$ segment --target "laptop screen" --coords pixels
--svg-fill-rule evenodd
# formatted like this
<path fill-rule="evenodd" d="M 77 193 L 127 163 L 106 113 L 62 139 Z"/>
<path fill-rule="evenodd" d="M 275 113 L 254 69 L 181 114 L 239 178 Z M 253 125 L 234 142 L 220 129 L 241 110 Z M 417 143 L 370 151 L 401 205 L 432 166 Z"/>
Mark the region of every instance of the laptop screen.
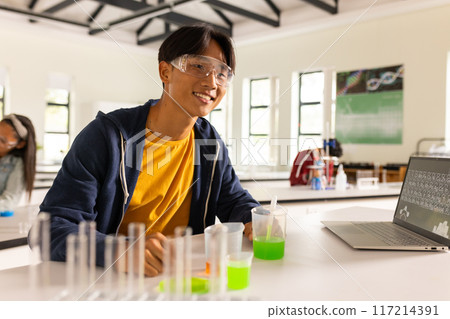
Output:
<path fill-rule="evenodd" d="M 395 218 L 399 223 L 406 227 L 425 234 L 433 239 L 442 243 L 448 243 L 450 234 L 450 158 L 424 157 L 411 157 L 397 206 Z M 407 223 L 414 226 L 408 227 Z"/>

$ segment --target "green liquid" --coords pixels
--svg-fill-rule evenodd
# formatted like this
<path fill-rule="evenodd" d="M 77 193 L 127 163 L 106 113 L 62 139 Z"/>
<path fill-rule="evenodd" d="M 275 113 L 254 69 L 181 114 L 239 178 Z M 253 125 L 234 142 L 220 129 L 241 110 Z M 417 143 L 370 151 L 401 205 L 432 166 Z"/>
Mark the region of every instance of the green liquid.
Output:
<path fill-rule="evenodd" d="M 253 239 L 253 246 L 254 256 L 257 258 L 267 260 L 272 260 L 281 259 L 284 255 L 285 239 L 278 237 L 272 237 L 268 239 L 264 236 L 259 236 Z"/>
<path fill-rule="evenodd" d="M 248 287 L 250 279 L 250 267 L 234 267 L 228 266 L 227 269 L 228 284 L 228 288 L 236 290 L 239 289 L 243 289 L 247 287 Z"/>
<path fill-rule="evenodd" d="M 192 277 L 191 280 L 191 292 L 194 294 L 203 294 L 208 292 L 209 290 L 209 280 L 202 278 Z M 175 293 L 176 289 L 175 288 L 175 279 L 172 279 L 168 282 L 170 282 L 170 291 L 171 293 Z M 159 291 L 164 293 L 165 289 L 165 282 L 166 281 L 162 280 L 159 283 Z M 183 290 L 187 289 L 186 288 L 185 284 L 186 282 L 184 278 L 183 281 Z"/>

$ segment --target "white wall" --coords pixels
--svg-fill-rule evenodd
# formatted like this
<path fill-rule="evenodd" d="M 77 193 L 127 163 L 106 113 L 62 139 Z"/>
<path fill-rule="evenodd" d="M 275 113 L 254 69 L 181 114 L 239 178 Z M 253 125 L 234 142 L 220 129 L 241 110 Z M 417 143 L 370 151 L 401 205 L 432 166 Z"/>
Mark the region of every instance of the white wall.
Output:
<path fill-rule="evenodd" d="M 122 103 L 142 103 L 151 98 L 160 98 L 161 90 L 150 77 L 156 79 L 160 84 L 157 74 L 157 59 L 154 51 L 141 49 L 135 49 L 128 46 L 123 47 L 127 52 L 115 44 L 112 40 L 96 41 L 86 35 L 74 35 L 70 33 L 63 33 L 31 24 L 24 25 L 0 19 L 0 67 L 6 67 L 8 72 L 7 101 L 7 111 L 27 115 L 33 122 L 37 132 L 37 142 L 42 144 L 43 138 L 45 99 L 45 94 L 48 82 L 48 73 L 53 72 L 63 73 L 72 76 L 72 133 L 77 134 L 93 117 L 93 109 L 98 107 L 97 102 L 102 101 L 110 101 Z"/>
<path fill-rule="evenodd" d="M 344 161 L 393 162 L 407 162 L 408 158 L 415 150 L 416 142 L 422 137 L 445 137 L 445 99 L 447 54 L 450 50 L 450 4 L 441 7 L 357 23 L 346 32 L 333 46 L 329 48 L 344 32 L 348 25 L 337 26 L 331 29 L 293 36 L 268 42 L 238 47 L 238 65 L 234 91 L 234 105 L 241 103 L 242 88 L 241 84 L 244 78 L 259 75 L 277 76 L 280 80 L 280 92 L 288 91 L 280 97 L 279 112 L 280 130 L 278 137 L 290 138 L 291 122 L 291 98 L 292 72 L 309 69 L 334 68 L 337 72 L 365 68 L 373 68 L 401 64 L 405 65 L 403 119 L 403 143 L 399 145 L 344 145 Z M 241 117 L 234 107 L 233 120 L 234 124 L 233 137 L 239 137 L 241 128 Z M 298 89 L 298 84 L 294 84 L 294 89 Z"/>

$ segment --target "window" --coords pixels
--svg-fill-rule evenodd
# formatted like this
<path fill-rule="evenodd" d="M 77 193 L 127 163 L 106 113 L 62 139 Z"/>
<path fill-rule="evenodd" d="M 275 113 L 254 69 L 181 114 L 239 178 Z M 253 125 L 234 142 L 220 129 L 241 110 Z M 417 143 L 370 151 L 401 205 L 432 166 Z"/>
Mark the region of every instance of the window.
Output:
<path fill-rule="evenodd" d="M 323 101 L 324 97 L 324 72 L 310 72 L 301 74 L 299 81 L 299 102 L 298 137 L 298 144 L 299 150 L 318 147 L 323 147 L 322 136 L 324 129 L 323 125 L 324 113 Z"/>
<path fill-rule="evenodd" d="M 270 121 L 270 114 L 269 110 L 270 100 L 270 82 L 268 78 L 261 79 L 251 80 L 250 85 L 250 127 L 250 136 L 262 136 L 266 137 L 269 135 Z"/>
<path fill-rule="evenodd" d="M 62 160 L 69 148 L 70 144 L 70 95 L 71 79 L 69 75 L 58 73 L 50 73 L 48 79 L 48 88 L 46 92 L 46 101 L 47 105 L 45 110 L 44 119 L 44 132 L 43 151 L 45 160 L 58 162 Z"/>
<path fill-rule="evenodd" d="M 62 160 L 62 159 L 69 148 L 69 107 L 70 95 L 68 90 L 62 89 L 57 89 L 49 88 L 46 95 L 47 106 L 45 110 L 45 122 L 44 145 L 44 155 L 47 160 Z"/>
<path fill-rule="evenodd" d="M 270 78 L 263 78 L 261 79 L 254 79 L 250 80 L 250 96 L 249 119 L 249 141 L 252 145 L 251 149 L 259 154 L 252 153 L 250 155 L 257 164 L 268 164 L 268 160 L 270 157 L 270 150 L 268 138 L 269 136 L 271 123 L 270 122 L 270 110 L 269 108 L 271 100 L 271 93 Z"/>
<path fill-rule="evenodd" d="M 223 140 L 226 136 L 226 114 L 225 110 L 226 104 L 226 99 L 227 97 L 225 96 L 217 107 L 208 114 L 207 118 L 212 125 L 214 126 L 220 135 Z"/>

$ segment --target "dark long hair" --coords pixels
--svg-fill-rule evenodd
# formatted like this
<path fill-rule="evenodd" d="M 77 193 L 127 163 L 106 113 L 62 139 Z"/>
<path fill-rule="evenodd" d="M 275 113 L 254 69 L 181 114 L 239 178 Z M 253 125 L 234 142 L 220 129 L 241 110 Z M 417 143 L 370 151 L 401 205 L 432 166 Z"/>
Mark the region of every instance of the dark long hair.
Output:
<path fill-rule="evenodd" d="M 18 120 L 22 123 L 27 130 L 28 134 L 26 140 L 25 139 L 26 144 L 24 147 L 19 149 L 17 147 L 8 153 L 15 156 L 21 157 L 24 163 L 24 177 L 26 188 L 28 195 L 28 199 L 30 199 L 33 188 L 36 170 L 36 145 L 35 130 L 33 125 L 30 119 L 22 115 L 14 114 Z M 23 139 L 18 134 L 16 129 L 11 120 L 5 118 L 4 121 L 14 128 L 17 137 L 20 143 Z"/>
<path fill-rule="evenodd" d="M 215 40 L 222 49 L 226 59 L 226 63 L 234 72 L 236 63 L 234 48 L 231 38 L 226 34 L 213 28 L 213 27 L 207 24 L 194 24 L 196 25 L 184 26 L 173 32 L 168 38 L 166 38 L 160 47 L 158 55 L 158 61 L 160 62 L 164 61 L 169 63 L 179 56 L 186 54 L 202 54 L 208 47 L 211 40 Z"/>

